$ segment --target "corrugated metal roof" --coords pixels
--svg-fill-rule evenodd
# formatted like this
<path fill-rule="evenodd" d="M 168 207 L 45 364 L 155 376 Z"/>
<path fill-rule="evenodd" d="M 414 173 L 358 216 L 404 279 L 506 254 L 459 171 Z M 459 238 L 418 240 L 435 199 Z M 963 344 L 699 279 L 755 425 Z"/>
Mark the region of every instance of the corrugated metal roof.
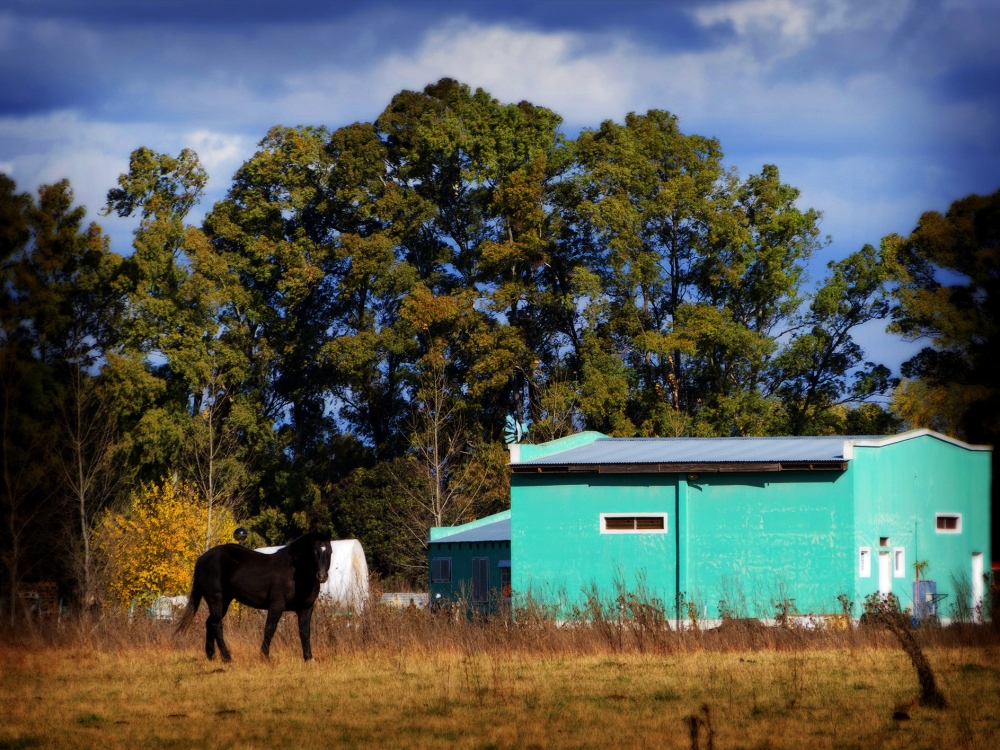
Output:
<path fill-rule="evenodd" d="M 698 438 L 600 438 L 591 443 L 537 459 L 520 462 L 516 465 L 577 465 L 667 463 L 755 463 L 844 461 L 844 442 L 851 438 L 843 436 L 828 437 Z"/>
<path fill-rule="evenodd" d="M 463 531 L 459 531 L 453 534 L 436 538 L 431 543 L 502 541 L 511 541 L 511 522 L 509 517 L 501 520 Z"/>

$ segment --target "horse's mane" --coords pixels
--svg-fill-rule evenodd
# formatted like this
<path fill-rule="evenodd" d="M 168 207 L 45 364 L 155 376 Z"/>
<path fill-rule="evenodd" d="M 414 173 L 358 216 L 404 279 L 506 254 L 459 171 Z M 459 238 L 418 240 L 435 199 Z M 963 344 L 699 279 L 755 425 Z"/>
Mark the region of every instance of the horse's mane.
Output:
<path fill-rule="evenodd" d="M 305 534 L 290 542 L 286 547 L 294 559 L 301 554 L 311 549 L 312 545 L 316 542 L 329 542 L 332 538 L 330 532 L 314 531 Z"/>

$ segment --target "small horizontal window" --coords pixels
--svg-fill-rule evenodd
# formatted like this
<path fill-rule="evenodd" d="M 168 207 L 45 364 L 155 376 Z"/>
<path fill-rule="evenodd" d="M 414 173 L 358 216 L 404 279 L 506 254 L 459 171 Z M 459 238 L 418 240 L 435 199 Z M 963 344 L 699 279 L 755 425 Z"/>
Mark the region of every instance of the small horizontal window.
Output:
<path fill-rule="evenodd" d="M 431 561 L 431 581 L 435 583 L 450 583 L 452 576 L 451 567 L 452 569 L 452 558 L 433 558 Z"/>
<path fill-rule="evenodd" d="M 937 513 L 935 517 L 937 533 L 961 533 L 962 527 L 962 519 L 961 514 L 947 514 Z"/>
<path fill-rule="evenodd" d="M 617 514 L 600 514 L 600 533 L 667 533 L 667 513 L 658 514 L 629 515 Z"/>

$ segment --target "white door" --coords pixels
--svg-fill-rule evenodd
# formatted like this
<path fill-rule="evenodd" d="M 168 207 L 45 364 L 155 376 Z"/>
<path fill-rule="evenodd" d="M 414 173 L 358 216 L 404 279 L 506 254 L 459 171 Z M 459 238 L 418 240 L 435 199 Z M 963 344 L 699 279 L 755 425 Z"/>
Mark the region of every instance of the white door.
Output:
<path fill-rule="evenodd" d="M 884 597 L 892 592 L 891 561 L 889 551 L 879 552 L 878 568 L 879 566 L 879 593 Z"/>
<path fill-rule="evenodd" d="M 979 619 L 982 613 L 982 609 L 984 593 L 984 584 L 983 553 L 972 553 L 972 604 L 974 611 L 974 618 Z"/>

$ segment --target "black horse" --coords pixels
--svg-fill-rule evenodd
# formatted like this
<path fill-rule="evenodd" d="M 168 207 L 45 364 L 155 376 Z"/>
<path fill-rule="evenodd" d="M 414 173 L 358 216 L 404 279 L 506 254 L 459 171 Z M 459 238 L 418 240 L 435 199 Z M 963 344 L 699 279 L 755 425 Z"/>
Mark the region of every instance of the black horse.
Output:
<path fill-rule="evenodd" d="M 243 604 L 268 611 L 261 653 L 268 657 L 270 643 L 281 616 L 286 610 L 297 613 L 304 660 L 311 660 L 310 628 L 313 609 L 321 584 L 327 580 L 331 558 L 331 535 L 315 532 L 304 535 L 273 554 L 266 554 L 247 549 L 235 544 L 218 545 L 200 556 L 196 563 L 191 594 L 177 631 L 181 632 L 189 626 L 203 598 L 210 612 L 206 622 L 206 654 L 210 660 L 214 658 L 216 642 L 224 662 L 232 661 L 223 637 L 222 621 L 233 599 Z"/>

